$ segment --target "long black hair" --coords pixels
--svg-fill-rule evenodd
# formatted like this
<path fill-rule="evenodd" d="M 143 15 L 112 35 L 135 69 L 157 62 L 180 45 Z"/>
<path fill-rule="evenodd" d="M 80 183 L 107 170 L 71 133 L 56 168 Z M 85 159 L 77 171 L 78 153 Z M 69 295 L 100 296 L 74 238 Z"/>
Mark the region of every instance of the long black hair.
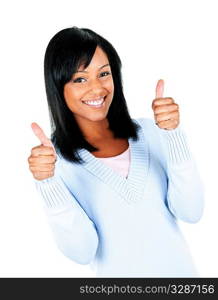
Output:
<path fill-rule="evenodd" d="M 112 102 L 109 109 L 107 117 L 109 124 L 109 129 L 113 132 L 115 137 L 122 138 L 128 138 L 132 137 L 134 140 L 138 140 L 137 131 L 139 126 L 131 118 L 129 114 L 125 98 L 123 92 L 121 70 L 121 61 L 114 47 L 105 39 L 90 29 L 84 28 L 79 28 L 75 26 L 73 27 L 64 29 L 55 34 L 47 46 L 44 59 L 44 69 L 45 85 L 48 104 L 51 127 L 51 140 L 54 146 L 66 160 L 77 163 L 84 163 L 83 159 L 79 156 L 78 149 L 84 148 L 91 152 L 99 150 L 86 141 L 75 119 L 73 114 L 66 104 L 63 91 L 65 84 L 71 80 L 73 72 L 74 74 L 80 65 L 84 63 L 84 69 L 88 66 L 95 52 L 97 45 L 106 53 L 111 69 L 114 86 L 114 93 Z"/>

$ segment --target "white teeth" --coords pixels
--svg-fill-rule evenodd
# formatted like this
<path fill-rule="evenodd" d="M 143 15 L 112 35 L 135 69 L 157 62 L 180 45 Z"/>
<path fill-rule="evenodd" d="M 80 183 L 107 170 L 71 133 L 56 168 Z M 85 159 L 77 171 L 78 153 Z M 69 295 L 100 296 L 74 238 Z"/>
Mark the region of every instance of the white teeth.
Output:
<path fill-rule="evenodd" d="M 102 104 L 104 100 L 104 97 L 102 97 L 98 100 L 94 100 L 84 101 L 83 102 L 89 105 L 93 105 L 93 106 Z"/>

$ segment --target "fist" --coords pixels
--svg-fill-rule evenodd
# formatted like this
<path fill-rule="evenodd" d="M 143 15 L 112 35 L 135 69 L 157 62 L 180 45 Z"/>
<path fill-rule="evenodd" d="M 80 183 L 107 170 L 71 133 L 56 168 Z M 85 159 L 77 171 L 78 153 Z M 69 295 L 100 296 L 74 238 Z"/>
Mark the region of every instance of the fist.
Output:
<path fill-rule="evenodd" d="M 154 114 L 155 122 L 156 124 L 159 128 L 169 130 L 177 128 L 179 124 L 179 105 L 175 103 L 173 98 L 169 97 L 167 97 L 163 98 L 164 85 L 164 81 L 163 80 L 159 80 L 156 87 L 156 97 L 153 101 L 152 103 L 152 107 Z"/>
<path fill-rule="evenodd" d="M 42 144 L 31 149 L 31 154 L 28 158 L 29 168 L 32 173 L 33 177 L 38 180 L 41 180 L 46 179 L 53 176 L 54 174 L 55 167 L 55 163 L 57 159 L 57 155 L 54 147 L 52 143 L 46 136 L 41 128 L 36 123 L 32 123 L 31 126 L 34 133 L 39 139 L 41 143 Z"/>

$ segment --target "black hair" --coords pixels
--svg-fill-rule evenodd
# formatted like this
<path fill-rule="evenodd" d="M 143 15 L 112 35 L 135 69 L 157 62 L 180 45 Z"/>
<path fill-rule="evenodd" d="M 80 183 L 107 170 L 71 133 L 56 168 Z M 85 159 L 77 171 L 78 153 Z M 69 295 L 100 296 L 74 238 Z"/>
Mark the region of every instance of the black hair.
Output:
<path fill-rule="evenodd" d="M 99 150 L 86 141 L 76 121 L 72 112 L 68 107 L 64 98 L 64 85 L 71 80 L 73 72 L 74 74 L 80 65 L 84 63 L 84 69 L 88 66 L 93 56 L 97 46 L 98 46 L 106 53 L 111 69 L 114 86 L 114 95 L 107 116 L 110 130 L 114 133 L 114 137 L 123 138 L 128 138 L 132 137 L 134 140 L 138 140 L 137 131 L 139 127 L 130 116 L 128 110 L 125 98 L 123 92 L 121 70 L 121 61 L 114 47 L 104 38 L 88 28 L 80 28 L 73 26 L 73 27 L 64 29 L 55 34 L 47 46 L 44 59 L 44 69 L 45 85 L 48 104 L 51 127 L 51 140 L 54 146 L 66 160 L 77 163 L 84 163 L 83 159 L 79 156 L 78 149 L 84 148 L 91 152 Z"/>

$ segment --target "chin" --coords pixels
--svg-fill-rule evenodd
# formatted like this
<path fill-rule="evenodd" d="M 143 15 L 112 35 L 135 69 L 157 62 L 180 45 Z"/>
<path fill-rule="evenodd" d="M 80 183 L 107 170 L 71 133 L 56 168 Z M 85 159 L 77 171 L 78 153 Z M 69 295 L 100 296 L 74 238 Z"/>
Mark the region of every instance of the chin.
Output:
<path fill-rule="evenodd" d="M 107 119 L 107 115 L 101 116 L 97 116 L 97 114 L 92 116 L 87 117 L 88 120 L 95 122 L 99 121 L 103 121 L 103 120 Z"/>

